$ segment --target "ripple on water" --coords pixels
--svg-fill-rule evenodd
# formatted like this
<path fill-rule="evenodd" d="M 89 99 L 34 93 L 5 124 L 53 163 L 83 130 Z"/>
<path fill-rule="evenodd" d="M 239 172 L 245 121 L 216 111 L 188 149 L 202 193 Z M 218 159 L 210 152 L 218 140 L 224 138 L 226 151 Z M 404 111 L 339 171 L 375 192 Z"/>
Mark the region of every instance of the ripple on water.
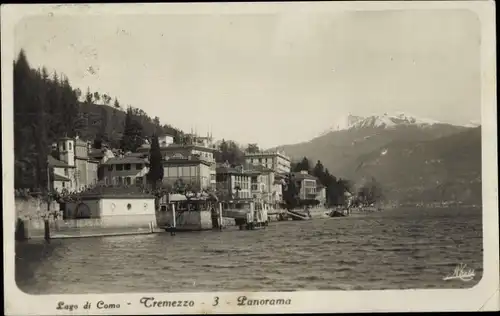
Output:
<path fill-rule="evenodd" d="M 266 230 L 212 232 L 179 234 L 174 237 L 167 234 L 102 238 L 56 240 L 49 243 L 16 243 L 16 280 L 23 291 L 30 293 L 82 293 L 180 291 L 241 290 L 249 291 L 258 290 L 352 290 L 412 288 L 461 288 L 476 285 L 482 274 L 482 246 L 481 211 L 461 209 L 459 217 L 451 210 L 408 210 L 390 211 L 339 220 L 325 219 L 271 223 Z M 464 263 L 476 270 L 477 280 L 464 284 L 453 282 L 443 282 L 442 278 L 453 271 L 458 263 Z"/>

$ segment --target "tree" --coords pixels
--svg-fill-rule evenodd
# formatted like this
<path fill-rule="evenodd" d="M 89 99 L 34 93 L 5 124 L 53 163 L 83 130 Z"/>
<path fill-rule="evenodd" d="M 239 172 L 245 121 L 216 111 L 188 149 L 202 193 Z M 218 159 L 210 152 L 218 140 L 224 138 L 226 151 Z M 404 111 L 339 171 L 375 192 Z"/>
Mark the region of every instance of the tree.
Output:
<path fill-rule="evenodd" d="M 126 113 L 124 130 L 122 138 L 120 144 L 120 148 L 125 152 L 133 152 L 137 150 L 143 143 L 143 134 L 142 136 L 143 129 L 142 125 L 133 118 L 133 112 L 131 107 L 129 107 Z"/>
<path fill-rule="evenodd" d="M 100 99 L 100 95 L 99 92 L 94 92 L 93 97 L 94 95 L 94 99 L 97 103 Z"/>
<path fill-rule="evenodd" d="M 324 166 L 322 164 L 320 160 L 318 160 L 312 172 L 313 176 L 314 176 L 319 179 L 322 184 L 324 184 L 325 176 Z"/>
<path fill-rule="evenodd" d="M 93 148 L 98 149 L 102 149 L 102 143 L 103 143 L 102 139 L 98 137 L 99 138 L 94 139 L 93 146 Z"/>
<path fill-rule="evenodd" d="M 358 189 L 357 196 L 358 201 L 365 205 L 370 205 L 374 203 L 379 202 L 383 200 L 384 196 L 381 185 L 376 180 L 374 177 L 372 177 L 367 181 Z"/>
<path fill-rule="evenodd" d="M 285 184 L 283 188 L 283 199 L 285 203 L 286 209 L 289 211 L 293 209 L 299 205 L 299 196 L 298 196 L 300 191 L 299 187 L 296 184 L 295 179 L 293 174 L 288 174 L 286 178 L 285 179 Z"/>
<path fill-rule="evenodd" d="M 243 152 L 234 141 L 227 141 L 223 139 L 219 146 L 219 151 L 215 154 L 215 158 L 216 162 L 221 163 L 227 162 L 232 166 L 242 165 L 244 162 L 244 154 Z"/>
<path fill-rule="evenodd" d="M 114 101 L 114 106 L 116 109 L 120 109 L 121 107 L 119 102 L 116 97 Z"/>
<path fill-rule="evenodd" d="M 90 104 L 94 103 L 93 102 L 93 95 L 90 91 L 89 87 L 88 86 L 85 99 L 85 103 Z"/>
<path fill-rule="evenodd" d="M 297 172 L 306 171 L 309 173 L 311 173 L 311 166 L 309 161 L 307 157 L 303 157 L 303 158 L 295 167 L 294 171 Z"/>
<path fill-rule="evenodd" d="M 149 171 L 147 175 L 148 182 L 152 185 L 153 190 L 156 190 L 157 182 L 162 180 L 164 175 L 164 170 L 162 161 L 162 157 L 160 149 L 159 142 L 157 135 L 153 135 L 152 138 L 150 150 L 149 159 L 150 164 Z"/>
<path fill-rule="evenodd" d="M 248 144 L 246 151 L 248 153 L 256 153 L 260 152 L 259 146 L 255 143 L 250 143 L 252 144 Z"/>

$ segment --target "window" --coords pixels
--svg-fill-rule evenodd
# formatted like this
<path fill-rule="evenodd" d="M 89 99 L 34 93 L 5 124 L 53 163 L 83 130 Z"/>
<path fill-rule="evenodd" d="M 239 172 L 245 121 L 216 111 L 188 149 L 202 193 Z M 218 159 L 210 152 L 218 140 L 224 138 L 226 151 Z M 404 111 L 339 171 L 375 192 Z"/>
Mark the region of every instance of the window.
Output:
<path fill-rule="evenodd" d="M 68 150 L 72 151 L 70 150 L 72 150 L 72 145 L 70 141 L 68 144 Z"/>
<path fill-rule="evenodd" d="M 65 168 L 64 171 L 65 176 L 68 176 L 68 168 Z"/>
<path fill-rule="evenodd" d="M 123 177 L 117 177 L 118 183 L 119 184 L 123 184 Z"/>
<path fill-rule="evenodd" d="M 136 171 L 137 170 L 141 170 L 143 167 L 143 165 L 139 163 L 135 164 Z"/>
<path fill-rule="evenodd" d="M 131 168 L 131 164 L 125 164 L 124 166 L 124 170 L 130 170 Z"/>
<path fill-rule="evenodd" d="M 129 202 L 127 205 L 127 209 L 130 210 L 131 210 L 132 206 Z"/>
<path fill-rule="evenodd" d="M 135 180 L 136 185 L 139 185 L 143 183 L 143 177 L 136 177 Z"/>
<path fill-rule="evenodd" d="M 123 169 L 123 164 L 117 164 L 116 167 L 117 172 L 118 171 L 122 171 Z"/>
<path fill-rule="evenodd" d="M 63 151 L 66 150 L 66 143 L 63 142 L 62 145 L 62 149 Z"/>
<path fill-rule="evenodd" d="M 62 182 L 62 188 L 65 188 L 65 182 Z"/>
<path fill-rule="evenodd" d="M 108 171 L 113 171 L 113 165 L 108 165 Z"/>
<path fill-rule="evenodd" d="M 125 180 L 125 184 L 127 185 L 131 185 L 132 184 L 132 180 L 131 177 L 126 177 Z"/>
<path fill-rule="evenodd" d="M 109 180 L 108 177 L 104 177 L 104 181 L 105 185 L 108 185 L 109 184 Z"/>
<path fill-rule="evenodd" d="M 177 167 L 171 167 L 173 168 L 169 168 L 169 177 L 177 177 Z"/>

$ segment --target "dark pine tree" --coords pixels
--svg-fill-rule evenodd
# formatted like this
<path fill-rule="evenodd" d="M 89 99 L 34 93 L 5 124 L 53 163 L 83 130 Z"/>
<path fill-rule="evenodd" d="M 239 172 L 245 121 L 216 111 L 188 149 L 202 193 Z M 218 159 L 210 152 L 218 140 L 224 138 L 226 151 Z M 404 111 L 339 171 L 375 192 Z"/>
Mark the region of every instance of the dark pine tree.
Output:
<path fill-rule="evenodd" d="M 284 199 L 286 209 L 289 211 L 293 209 L 299 205 L 299 189 L 296 184 L 295 182 L 294 175 L 289 173 L 285 179 L 285 185 L 283 189 L 283 201 Z"/>
<path fill-rule="evenodd" d="M 322 184 L 324 185 L 325 172 L 324 167 L 321 162 L 321 161 L 318 160 L 314 168 L 312 173 L 313 175 L 314 176 L 319 179 Z"/>
<path fill-rule="evenodd" d="M 147 175 L 148 182 L 151 184 L 153 190 L 156 190 L 158 182 L 162 180 L 164 175 L 164 170 L 162 161 L 162 157 L 160 149 L 159 142 L 157 135 L 153 135 L 151 142 L 149 158 L 150 165 L 148 174 Z"/>
<path fill-rule="evenodd" d="M 133 152 L 137 150 L 143 143 L 143 134 L 142 136 L 143 129 L 142 125 L 134 119 L 133 115 L 133 111 L 130 106 L 127 110 L 125 118 L 125 123 L 123 135 L 120 144 L 120 148 L 125 152 Z"/>
<path fill-rule="evenodd" d="M 247 149 L 246 147 L 246 152 L 249 153 L 258 153 L 260 150 L 259 146 L 257 145 L 259 144 L 253 143 L 252 144 L 248 144 Z"/>

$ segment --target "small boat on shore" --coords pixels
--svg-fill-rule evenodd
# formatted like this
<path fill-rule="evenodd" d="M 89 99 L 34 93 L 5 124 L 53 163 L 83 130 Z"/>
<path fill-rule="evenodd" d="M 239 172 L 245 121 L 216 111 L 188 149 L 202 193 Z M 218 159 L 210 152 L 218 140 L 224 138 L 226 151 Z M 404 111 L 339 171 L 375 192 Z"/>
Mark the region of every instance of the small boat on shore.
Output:
<path fill-rule="evenodd" d="M 328 215 L 331 217 L 345 217 L 349 215 L 349 210 L 345 209 L 341 210 L 332 210 Z"/>

